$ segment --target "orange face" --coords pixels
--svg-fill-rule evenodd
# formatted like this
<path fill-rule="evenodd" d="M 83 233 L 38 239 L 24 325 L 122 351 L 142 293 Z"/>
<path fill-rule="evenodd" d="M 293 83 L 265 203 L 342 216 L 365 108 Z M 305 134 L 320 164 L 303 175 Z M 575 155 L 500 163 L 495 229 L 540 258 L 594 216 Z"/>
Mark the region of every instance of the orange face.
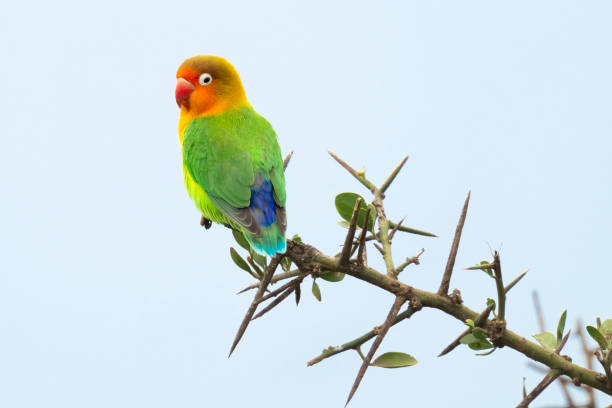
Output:
<path fill-rule="evenodd" d="M 177 83 L 175 91 L 176 101 L 182 112 L 192 116 L 208 116 L 221 113 L 233 108 L 248 105 L 240 78 L 234 67 L 226 60 L 220 57 L 210 56 L 195 56 L 183 62 L 177 72 Z"/>

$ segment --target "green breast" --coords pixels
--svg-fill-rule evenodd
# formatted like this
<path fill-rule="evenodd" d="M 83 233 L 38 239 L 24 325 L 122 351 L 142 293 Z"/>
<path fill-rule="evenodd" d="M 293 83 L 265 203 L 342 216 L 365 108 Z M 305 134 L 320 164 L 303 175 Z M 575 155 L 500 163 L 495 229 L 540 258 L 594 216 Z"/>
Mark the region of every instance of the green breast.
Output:
<path fill-rule="evenodd" d="M 203 216 L 212 221 L 217 223 L 230 224 L 229 220 L 216 208 L 199 184 L 194 181 L 185 165 L 183 163 L 183 171 L 185 186 L 190 197 L 194 202 L 196 206 Z"/>

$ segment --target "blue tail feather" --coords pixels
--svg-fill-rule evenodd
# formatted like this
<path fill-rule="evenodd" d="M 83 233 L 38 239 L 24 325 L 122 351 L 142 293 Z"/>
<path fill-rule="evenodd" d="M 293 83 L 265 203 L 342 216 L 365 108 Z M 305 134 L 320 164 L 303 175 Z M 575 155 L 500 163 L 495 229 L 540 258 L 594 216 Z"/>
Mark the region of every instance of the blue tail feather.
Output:
<path fill-rule="evenodd" d="M 276 211 L 276 204 L 274 201 L 272 184 L 269 180 L 257 177 L 256 181 L 251 189 L 251 196 L 249 208 L 256 222 L 261 228 L 261 235 L 257 236 L 245 233 L 247 239 L 255 251 L 261 255 L 266 255 L 273 256 L 277 253 L 284 253 L 286 250 L 286 240 L 283 233 L 278 227 Z"/>

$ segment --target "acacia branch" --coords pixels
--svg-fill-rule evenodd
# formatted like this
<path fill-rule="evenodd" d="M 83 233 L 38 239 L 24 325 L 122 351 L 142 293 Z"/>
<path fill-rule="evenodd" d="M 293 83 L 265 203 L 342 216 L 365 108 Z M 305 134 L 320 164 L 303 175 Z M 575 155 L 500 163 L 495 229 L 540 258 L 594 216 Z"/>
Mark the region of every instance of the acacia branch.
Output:
<path fill-rule="evenodd" d="M 338 347 L 330 347 L 309 362 L 309 366 L 347 350 L 356 350 L 363 361 L 347 400 L 347 405 L 356 391 L 379 346 L 392 326 L 409 317 L 423 307 L 437 309 L 463 322 L 470 319 L 485 332 L 495 346 L 512 348 L 533 360 L 543 363 L 550 369 L 545 378 L 524 400 L 519 406 L 526 406 L 552 382 L 562 376 L 568 376 L 575 385 L 585 384 L 612 396 L 612 374 L 609 367 L 611 356 L 597 356 L 606 371 L 607 377 L 590 369 L 573 364 L 570 359 L 560 356 L 559 352 L 569 337 L 569 332 L 554 352 L 530 341 L 507 329 L 504 318 L 506 293 L 526 275 L 525 271 L 504 288 L 503 284 L 499 254 L 495 251 L 493 263 L 467 269 L 493 269 L 498 295 L 499 315 L 492 319 L 487 318 L 495 305 L 489 305 L 480 315 L 463 304 L 457 289 L 449 297 L 448 292 L 470 198 L 470 192 L 468 192 L 456 230 L 446 267 L 437 293 L 421 290 L 398 281 L 396 275 L 411 263 L 418 264 L 422 251 L 395 268 L 391 251 L 391 239 L 398 230 L 429 236 L 436 235 L 402 226 L 403 220 L 396 224 L 387 219 L 383 203 L 386 191 L 406 162 L 407 157 L 397 166 L 379 189 L 365 177 L 365 169 L 358 172 L 333 153 L 328 153 L 354 177 L 374 194 L 372 204 L 377 214 L 378 232 L 367 238 L 368 207 L 364 226 L 359 237 L 355 242 L 355 234 L 361 199 L 356 200 L 341 256 L 331 257 L 323 254 L 314 247 L 304 243 L 287 240 L 286 256 L 298 267 L 298 271 L 286 272 L 281 279 L 296 278 L 264 297 L 264 293 L 283 255 L 279 254 L 272 258 L 259 284 L 249 286 L 245 290 L 257 287 L 257 292 L 235 338 L 230 354 L 242 336 L 249 322 L 270 310 L 295 291 L 299 301 L 299 285 L 306 276 L 318 277 L 322 270 L 340 272 L 378 287 L 394 295 L 395 301 L 382 326 Z M 374 242 L 374 246 L 381 252 L 385 264 L 386 274 L 370 268 L 365 260 L 365 242 L 374 239 L 380 243 Z M 262 312 L 252 318 L 259 303 L 274 296 L 278 296 Z M 376 336 L 366 357 L 361 351 L 361 345 Z M 468 329 L 444 351 L 441 355 L 455 348 L 461 338 L 472 329 Z M 399 309 L 409 299 L 410 307 L 399 315 Z M 291 153 L 284 162 L 285 168 L 290 158 Z M 351 259 L 356 251 L 357 259 Z"/>
<path fill-rule="evenodd" d="M 348 265 L 340 265 L 337 258 L 324 255 L 315 248 L 307 244 L 288 240 L 286 254 L 303 272 L 311 272 L 322 269 L 338 271 L 378 287 L 390 293 L 418 301 L 424 307 L 437 309 L 463 322 L 467 319 L 475 320 L 479 317 L 478 313 L 462 304 L 457 304 L 447 297 L 412 287 L 388 276 L 370 267 L 351 260 Z M 552 369 L 557 369 L 576 382 L 586 384 L 612 396 L 612 388 L 602 381 L 599 373 L 577 365 L 507 329 L 501 335 L 497 344 L 506 346 L 519 352 L 530 359 L 540 362 Z M 482 325 L 485 329 L 489 328 L 493 321 L 489 320 Z"/>

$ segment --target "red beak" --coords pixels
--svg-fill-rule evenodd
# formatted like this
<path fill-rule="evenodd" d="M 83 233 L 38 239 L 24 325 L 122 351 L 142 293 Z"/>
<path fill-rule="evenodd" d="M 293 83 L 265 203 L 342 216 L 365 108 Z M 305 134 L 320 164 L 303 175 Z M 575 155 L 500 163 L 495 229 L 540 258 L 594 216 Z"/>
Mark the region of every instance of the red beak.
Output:
<path fill-rule="evenodd" d="M 179 107 L 184 107 L 188 109 L 189 107 L 189 98 L 191 94 L 195 88 L 191 83 L 183 78 L 178 78 L 176 87 L 175 91 L 175 95 L 176 101 Z"/>

